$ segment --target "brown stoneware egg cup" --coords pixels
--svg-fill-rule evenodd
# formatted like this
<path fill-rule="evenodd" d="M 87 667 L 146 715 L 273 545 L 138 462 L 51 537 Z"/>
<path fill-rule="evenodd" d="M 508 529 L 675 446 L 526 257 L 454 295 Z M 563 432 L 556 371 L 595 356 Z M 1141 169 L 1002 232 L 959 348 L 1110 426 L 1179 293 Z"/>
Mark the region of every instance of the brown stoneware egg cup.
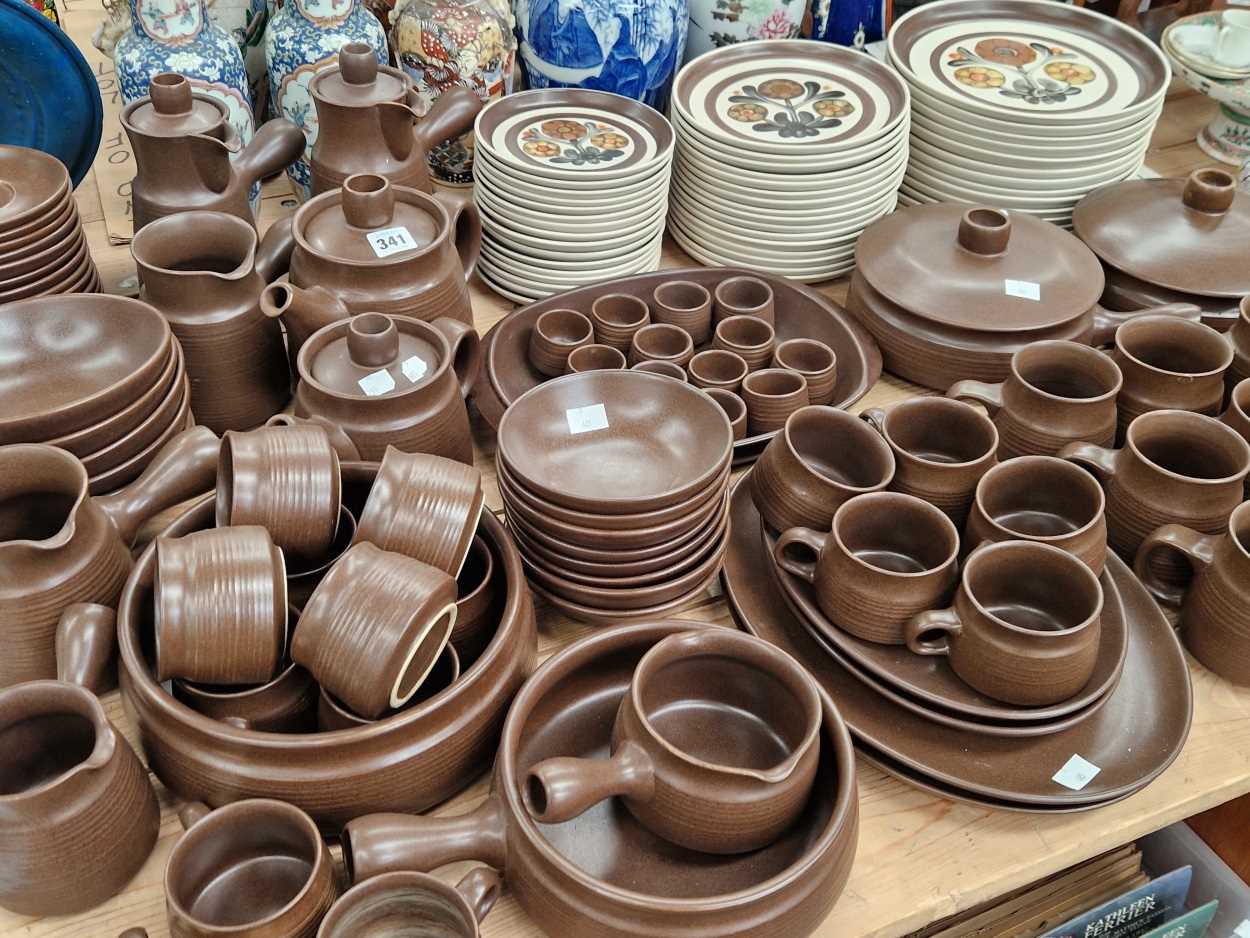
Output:
<path fill-rule="evenodd" d="M 596 343 L 609 345 L 625 353 L 629 351 L 634 334 L 651 321 L 650 309 L 646 301 L 629 294 L 620 293 L 601 296 L 590 305 L 590 315 L 594 328 Z"/>
<path fill-rule="evenodd" d="M 775 324 L 775 293 L 768 281 L 756 276 L 737 275 L 728 277 L 716 284 L 714 289 L 713 318 L 715 324 L 731 316 L 746 315 L 758 317 L 771 325 Z"/>
<path fill-rule="evenodd" d="M 680 328 L 689 335 L 694 345 L 699 346 L 707 342 L 712 332 L 712 296 L 704 286 L 695 282 L 675 279 L 667 281 L 656 287 L 652 294 L 651 317 L 654 322 L 671 324 Z"/>
<path fill-rule="evenodd" d="M 623 352 L 609 345 L 597 344 L 589 344 L 579 348 L 570 354 L 567 361 L 566 372 L 571 373 L 599 370 L 617 370 L 626 368 L 627 360 Z"/>
<path fill-rule="evenodd" d="M 559 376 L 567 371 L 570 353 L 595 341 L 594 330 L 591 321 L 583 314 L 574 310 L 555 309 L 542 314 L 537 320 L 531 333 L 529 348 L 529 360 L 536 369 L 549 377 Z"/>

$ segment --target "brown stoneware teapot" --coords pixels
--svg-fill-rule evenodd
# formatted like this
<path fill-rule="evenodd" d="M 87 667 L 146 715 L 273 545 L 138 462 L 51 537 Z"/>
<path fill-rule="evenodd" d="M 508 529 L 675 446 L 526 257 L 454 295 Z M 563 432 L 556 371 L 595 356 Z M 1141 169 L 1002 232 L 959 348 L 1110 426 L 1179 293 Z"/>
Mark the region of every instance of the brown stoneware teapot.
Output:
<path fill-rule="evenodd" d="M 256 230 L 239 218 L 220 212 L 191 211 L 158 219 L 135 234 L 131 247 L 142 281 L 141 297 L 161 311 L 182 346 L 190 385 L 192 411 L 198 421 L 218 433 L 255 428 L 286 406 L 290 396 L 290 378 L 281 327 L 277 321 L 260 313 L 259 294 L 276 275 L 282 259 L 258 254 Z"/>
<path fill-rule="evenodd" d="M 90 497 L 86 470 L 78 459 L 60 448 L 41 444 L 22 444 L 0 447 L 0 628 L 6 650 L 0 657 L 0 687 L 56 675 L 56 624 L 67 607 L 83 602 L 115 606 L 132 563 L 129 547 L 142 523 L 161 511 L 213 488 L 220 441 L 207 427 L 199 426 L 177 435 L 132 484 L 106 497 Z"/>
<path fill-rule="evenodd" d="M 311 155 L 312 189 L 313 195 L 341 187 L 347 176 L 368 171 L 386 177 L 392 184 L 411 187 L 428 193 L 433 191 L 427 164 L 427 154 L 434 146 L 469 130 L 483 103 L 469 88 L 456 85 L 445 91 L 423 117 L 416 109 L 417 96 L 411 79 L 398 68 L 379 66 L 373 48 L 365 43 L 350 43 L 340 48 L 337 65 L 320 70 L 309 83 L 309 91 L 315 103 L 319 130 Z"/>
<path fill-rule="evenodd" d="M 158 217 L 194 209 L 214 210 L 228 213 L 256 225 L 249 203 L 249 189 L 261 179 L 283 169 L 301 155 L 306 141 L 299 127 L 284 118 L 265 123 L 244 149 L 228 120 L 226 105 L 207 95 L 193 92 L 189 81 L 181 75 L 168 72 L 156 75 L 149 84 L 149 96 L 133 102 L 122 111 L 121 121 L 133 148 L 137 169 L 132 185 L 133 222 L 136 231 Z"/>

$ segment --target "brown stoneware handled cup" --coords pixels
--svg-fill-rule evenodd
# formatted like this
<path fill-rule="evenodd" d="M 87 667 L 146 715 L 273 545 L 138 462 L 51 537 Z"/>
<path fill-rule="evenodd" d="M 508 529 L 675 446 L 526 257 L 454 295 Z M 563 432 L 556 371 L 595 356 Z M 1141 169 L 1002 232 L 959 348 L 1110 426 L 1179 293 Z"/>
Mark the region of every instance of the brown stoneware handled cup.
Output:
<path fill-rule="evenodd" d="M 752 372 L 745 377 L 741 389 L 741 396 L 747 408 L 749 433 L 758 434 L 774 432 L 782 428 L 791 414 L 809 404 L 807 381 L 800 373 L 786 370 L 770 368 Z"/>
<path fill-rule="evenodd" d="M 617 370 L 626 368 L 626 358 L 623 352 L 611 346 L 596 343 L 579 347 L 569 355 L 566 365 L 566 373 L 577 373 L 598 370 Z"/>
<path fill-rule="evenodd" d="M 212 810 L 197 802 L 183 806 L 178 815 L 186 830 L 171 851 L 163 876 L 170 936 L 180 938 L 315 938 L 319 924 L 334 902 L 336 891 L 331 857 L 313 820 L 299 808 L 273 799 L 247 799 Z"/>
<path fill-rule="evenodd" d="M 728 278 L 718 283 L 714 291 L 713 318 L 716 323 L 733 316 L 746 315 L 758 317 L 773 326 L 775 319 L 775 300 L 773 288 L 763 279 L 757 277 L 743 275 Z"/>
<path fill-rule="evenodd" d="M 267 683 L 279 673 L 287 642 L 287 602 L 285 562 L 281 550 L 274 545 L 267 531 L 259 526 L 241 526 L 196 532 L 179 538 L 159 537 L 156 546 L 156 574 L 154 583 L 156 680 L 178 677 L 197 682 L 227 685 Z"/>
<path fill-rule="evenodd" d="M 655 288 L 652 295 L 651 313 L 653 322 L 673 324 L 687 332 L 696 346 L 706 343 L 711 335 L 712 325 L 712 296 L 705 287 L 692 281 L 675 280 L 662 283 Z"/>
<path fill-rule="evenodd" d="M 767 367 L 772 357 L 776 342 L 774 327 L 768 321 L 752 315 L 733 315 L 718 322 L 715 329 L 712 347 L 734 352 L 745 360 L 752 371 Z"/>
<path fill-rule="evenodd" d="M 680 328 L 670 324 L 653 322 L 637 330 L 633 335 L 627 361 L 631 366 L 644 361 L 667 361 L 684 368 L 693 356 L 694 348 L 690 335 Z"/>
<path fill-rule="evenodd" d="M 1137 553 L 1135 571 L 1142 582 L 1161 602 L 1180 607 L 1181 637 L 1189 651 L 1210 670 L 1239 685 L 1250 685 L 1250 503 L 1243 503 L 1231 515 L 1227 533 L 1220 535 L 1202 534 L 1182 525 L 1165 525 L 1148 536 Z M 1151 556 L 1161 552 L 1177 553 L 1193 568 L 1194 576 L 1188 591 L 1184 592 L 1159 579 L 1151 568 Z"/>
<path fill-rule="evenodd" d="M 746 362 L 736 353 L 717 349 L 708 349 L 695 354 L 687 365 L 690 383 L 705 390 L 717 388 L 736 393 L 749 372 Z"/>
<path fill-rule="evenodd" d="M 746 435 L 748 418 L 746 405 L 739 395 L 731 391 L 718 388 L 709 388 L 704 391 L 717 402 L 729 420 L 734 441 L 743 439 Z"/>
<path fill-rule="evenodd" d="M 826 344 L 817 340 L 804 338 L 795 338 L 779 343 L 773 351 L 772 367 L 790 370 L 802 374 L 807 381 L 810 404 L 831 404 L 834 398 L 837 374 L 836 367 L 836 353 Z"/>
<path fill-rule="evenodd" d="M 596 342 L 611 346 L 625 353 L 629 351 L 634 334 L 651 321 L 650 310 L 646 302 L 629 294 L 611 293 L 600 297 L 593 301 L 591 308 L 591 316 Z"/>
<path fill-rule="evenodd" d="M 435 664 L 417 691 L 402 708 L 386 710 L 375 719 L 364 718 L 354 713 L 340 701 L 323 688 L 314 691 L 317 727 L 323 731 L 330 731 L 368 725 L 388 718 L 416 706 L 449 688 L 460 676 L 460 659 L 454 647 L 449 644 L 444 647 Z"/>
<path fill-rule="evenodd" d="M 1070 698 L 1089 682 L 1097 657 L 1101 631 L 1103 592 L 1098 579 L 1084 563 L 1053 546 L 1019 541 L 1010 541 L 978 547 L 966 562 L 953 607 L 920 613 L 908 622 L 904 630 L 907 645 L 916 655 L 947 656 L 953 670 L 963 681 L 987 696 L 1012 704 L 1032 707 L 1053 704 Z"/>
<path fill-rule="evenodd" d="M 713 854 L 743 853 L 770 844 L 792 825 L 807 802 L 818 763 L 821 705 L 815 683 L 796 661 L 769 644 L 740 632 L 713 629 L 670 636 L 655 645 L 640 661 L 615 719 L 611 759 L 553 758 L 534 765 L 523 781 L 522 799 L 533 818 L 543 824 L 571 820 L 602 800 L 618 795 L 641 824 L 671 843 Z"/>
<path fill-rule="evenodd" d="M 779 532 L 796 526 L 827 530 L 837 509 L 852 496 L 884 489 L 891 483 L 896 470 L 895 456 L 885 441 L 860 419 L 833 407 L 812 405 L 796 411 L 787 420 L 784 428 L 770 441 L 749 475 L 752 499 L 768 527 Z"/>
<path fill-rule="evenodd" d="M 1086 345 L 1068 341 L 1037 341 L 1017 351 L 1012 357 L 1008 379 L 995 385 L 969 379 L 950 386 L 947 397 L 978 402 L 987 408 L 1000 434 L 999 458 L 1004 460 L 1023 455 L 1053 455 L 1068 443 L 1085 441 L 1108 446 L 1114 442 L 1117 424 L 1117 398 L 1124 378 L 1112 358 Z"/>
<path fill-rule="evenodd" d="M 834 515 L 831 533 L 802 527 L 785 530 L 773 549 L 778 566 L 813 585 L 820 608 L 836 625 L 860 639 L 887 644 L 904 644 L 903 628 L 912 616 L 947 602 L 958 578 L 959 535 L 952 521 L 936 508 L 909 495 L 892 492 L 876 492 L 849 499 Z"/>
<path fill-rule="evenodd" d="M 915 496 L 941 509 L 959 528 L 964 524 L 978 481 L 997 463 L 998 433 L 992 421 L 969 405 L 941 398 L 917 397 L 900 403 L 889 410 L 870 408 L 859 415 L 883 436 L 894 455 L 896 470 L 890 486 L 891 490 Z"/>
<path fill-rule="evenodd" d="M 340 426 L 321 416 L 299 417 L 286 413 L 279 413 L 268 419 L 265 424 L 266 427 L 292 427 L 319 426 L 325 431 L 341 463 L 361 461 L 361 456 L 355 445 Z"/>
<path fill-rule="evenodd" d="M 479 866 L 466 875 L 453 887 L 428 874 L 412 872 L 394 872 L 372 878 L 353 887 L 334 904 L 317 933 L 317 938 L 421 938 L 480 938 L 479 925 L 496 903 L 502 891 L 500 876 L 494 871 Z"/>
<path fill-rule="evenodd" d="M 1227 409 L 1220 418 L 1221 422 L 1230 427 L 1244 439 L 1250 442 L 1250 378 L 1241 381 L 1232 388 Z M 1246 496 L 1250 499 L 1250 477 L 1246 484 Z"/>
<path fill-rule="evenodd" d="M 594 342 L 594 331 L 590 320 L 580 312 L 568 309 L 553 309 L 542 313 L 535 322 L 530 334 L 529 359 L 532 367 L 550 378 L 566 373 L 569 355 L 576 349 Z"/>
<path fill-rule="evenodd" d="M 376 718 L 386 710 L 402 707 L 420 688 L 447 643 L 456 619 L 456 582 L 443 571 L 406 556 L 382 550 L 369 543 L 358 543 L 345 553 L 318 586 L 303 611 L 291 643 L 291 657 L 310 671 L 319 683 L 361 717 Z"/>

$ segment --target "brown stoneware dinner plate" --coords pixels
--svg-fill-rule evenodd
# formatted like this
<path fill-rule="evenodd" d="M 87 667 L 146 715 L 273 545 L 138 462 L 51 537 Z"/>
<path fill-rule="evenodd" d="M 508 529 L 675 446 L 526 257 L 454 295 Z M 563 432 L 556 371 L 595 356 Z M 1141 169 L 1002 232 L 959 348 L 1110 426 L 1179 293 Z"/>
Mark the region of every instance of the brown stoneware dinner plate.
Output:
<path fill-rule="evenodd" d="M 151 447 L 155 441 L 164 436 L 169 427 L 185 422 L 189 413 L 188 388 L 182 357 L 179 351 L 174 379 L 163 400 L 159 402 L 155 410 L 136 426 L 106 446 L 79 457 L 90 476 L 97 476 L 121 465 Z"/>
<path fill-rule="evenodd" d="M 0 258 L 6 263 L 39 251 L 49 244 L 61 240 L 74 231 L 80 222 L 75 203 L 67 197 L 63 202 L 38 221 L 22 229 L 20 234 L 3 236 L 4 249 L 0 254 Z"/>
<path fill-rule="evenodd" d="M 1171 626 L 1124 563 L 1109 551 L 1106 564 L 1112 589 L 1107 601 L 1122 604 L 1124 620 L 1132 635 L 1123 673 L 1105 706 L 1070 730 L 1038 737 L 1013 739 L 948 729 L 936 731 L 931 721 L 888 702 L 848 674 L 818 645 L 788 608 L 771 573 L 749 487 L 738 484 L 731 498 L 731 534 L 723 574 L 727 598 L 738 621 L 752 633 L 777 645 L 803 662 L 835 702 L 855 737 L 921 776 L 979 797 L 1052 808 L 1099 804 L 1141 789 L 1173 763 L 1188 736 L 1192 715 L 1192 692 L 1186 659 Z M 1077 755 L 1100 770 L 1078 792 L 1060 784 L 1053 777 Z"/>
<path fill-rule="evenodd" d="M 184 389 L 181 393 L 182 401 L 173 418 L 153 441 L 137 453 L 119 464 L 89 477 L 89 490 L 92 495 L 106 494 L 114 491 L 138 477 L 169 440 L 178 433 L 194 425 L 194 418 L 191 412 L 189 393 L 184 379 Z"/>
<path fill-rule="evenodd" d="M 64 283 L 75 282 L 91 270 L 93 264 L 85 239 L 80 236 L 66 246 L 60 256 L 41 268 L 16 275 L 6 280 L 0 280 L 0 301 L 9 302 L 55 290 Z"/>
<path fill-rule="evenodd" d="M 598 625 L 609 625 L 615 623 L 651 620 L 675 613 L 704 599 L 708 588 L 716 579 L 720 570 L 719 561 L 707 576 L 686 593 L 662 603 L 623 610 L 619 609 L 608 609 L 576 602 L 548 591 L 538 584 L 531 582 L 530 587 L 534 595 L 571 618 Z"/>
<path fill-rule="evenodd" d="M 24 227 L 56 210 L 61 202 L 70 196 L 70 176 L 64 165 L 53 156 L 29 148 L 14 146 L 0 146 L 0 238 L 7 233 L 20 233 Z"/>

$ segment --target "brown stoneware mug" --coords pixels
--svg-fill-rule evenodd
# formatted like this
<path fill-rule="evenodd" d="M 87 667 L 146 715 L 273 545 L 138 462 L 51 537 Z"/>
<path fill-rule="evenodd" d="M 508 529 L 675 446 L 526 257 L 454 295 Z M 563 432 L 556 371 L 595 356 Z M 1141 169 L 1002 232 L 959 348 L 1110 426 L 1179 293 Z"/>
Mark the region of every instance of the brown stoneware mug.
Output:
<path fill-rule="evenodd" d="M 288 605 L 301 611 L 315 588 L 333 564 L 352 545 L 356 532 L 356 519 L 347 507 L 343 505 L 340 509 L 339 521 L 334 540 L 327 551 L 317 557 L 305 557 L 297 555 L 286 556 L 287 588 Z"/>
<path fill-rule="evenodd" d="M 627 362 L 632 366 L 644 361 L 668 361 L 684 368 L 693 356 L 694 350 L 693 342 L 689 334 L 679 327 L 665 323 L 652 323 L 643 327 L 633 334 Z"/>
<path fill-rule="evenodd" d="M 749 474 L 752 498 L 766 525 L 778 532 L 797 526 L 828 530 L 835 512 L 844 502 L 857 495 L 887 488 L 896 472 L 895 456 L 883 438 L 858 418 L 829 406 L 812 405 L 798 410 L 787 419 L 785 426 L 769 443 Z"/>
<path fill-rule="evenodd" d="M 687 332 L 696 346 L 707 342 L 711 334 L 712 322 L 712 296 L 705 287 L 692 281 L 674 280 L 662 283 L 655 288 L 652 295 L 651 315 L 654 322 L 672 324 Z"/>
<path fill-rule="evenodd" d="M 776 342 L 774 328 L 768 321 L 751 315 L 733 315 L 718 322 L 715 329 L 712 347 L 734 352 L 745 360 L 752 371 L 766 367 L 772 357 Z"/>
<path fill-rule="evenodd" d="M 1250 379 L 1244 379 L 1231 389 L 1228 406 L 1220 418 L 1221 422 L 1233 429 L 1244 439 L 1250 442 Z M 1246 496 L 1250 499 L 1250 476 L 1246 483 Z"/>
<path fill-rule="evenodd" d="M 494 555 L 482 536 L 475 536 L 469 552 L 457 578 L 457 617 L 449 641 L 464 657 L 466 662 L 474 661 L 493 636 L 498 617 L 498 601 L 501 596 L 496 579 Z"/>
<path fill-rule="evenodd" d="M 358 543 L 348 550 L 320 583 L 304 609 L 291 642 L 291 657 L 313 674 L 318 683 L 362 717 L 376 718 L 386 710 L 402 707 L 420 688 L 448 641 L 456 619 L 455 581 L 444 571 L 400 554 L 382 550 L 369 543 Z"/>
<path fill-rule="evenodd" d="M 636 332 L 651 321 L 650 311 L 646 302 L 629 294 L 614 293 L 602 296 L 593 301 L 591 308 L 591 319 L 594 329 L 595 341 L 627 353 L 631 345 L 633 336 Z"/>
<path fill-rule="evenodd" d="M 333 542 L 340 516 L 341 494 L 339 459 L 324 428 L 310 423 L 291 427 L 272 427 L 244 432 L 231 431 L 224 434 L 221 445 L 216 494 L 216 519 L 218 527 L 258 525 L 268 530 L 275 544 L 283 550 L 307 557 L 323 555 Z"/>
<path fill-rule="evenodd" d="M 746 405 L 739 395 L 731 391 L 719 388 L 709 388 L 704 391 L 717 402 L 729 420 L 734 441 L 743 439 L 746 435 L 747 429 L 747 412 Z"/>
<path fill-rule="evenodd" d="M 1250 294 L 1242 297 L 1238 305 L 1238 316 L 1225 336 L 1234 351 L 1233 361 L 1226 372 L 1226 383 L 1232 386 L 1250 377 Z"/>
<path fill-rule="evenodd" d="M 741 387 L 741 396 L 746 406 L 748 415 L 748 429 L 753 435 L 774 432 L 782 428 L 791 414 L 809 404 L 806 380 L 800 373 L 786 370 L 770 368 L 752 372 L 746 376 Z"/>
<path fill-rule="evenodd" d="M 890 486 L 891 490 L 915 496 L 941 509 L 960 529 L 964 523 L 978 482 L 997 462 L 999 435 L 993 423 L 971 406 L 955 401 L 932 397 L 917 397 L 902 402 L 890 409 L 870 408 L 860 414 L 888 443 L 896 461 L 896 470 Z"/>
<path fill-rule="evenodd" d="M 747 363 L 736 353 L 718 349 L 708 349 L 695 354 L 687 365 L 690 383 L 705 390 L 716 388 L 732 392 L 737 392 L 748 373 Z"/>
<path fill-rule="evenodd" d="M 751 276 L 743 275 L 728 278 L 718 283 L 714 291 L 713 316 L 715 324 L 731 316 L 748 315 L 758 317 L 773 326 L 775 319 L 775 300 L 773 288 L 763 279 Z"/>
<path fill-rule="evenodd" d="M 485 867 L 478 867 L 466 875 L 453 887 L 428 874 L 415 872 L 394 872 L 381 875 L 357 884 L 336 901 L 317 932 L 317 938 L 453 938 L 480 938 L 479 925 L 493 907 L 502 892 L 498 873 Z"/>
<path fill-rule="evenodd" d="M 804 338 L 795 338 L 779 343 L 773 351 L 772 367 L 795 371 L 803 375 L 807 382 L 810 402 L 814 404 L 830 404 L 833 400 L 836 382 L 836 353 L 826 344 L 817 340 Z"/>
<path fill-rule="evenodd" d="M 968 557 L 953 607 L 925 612 L 913 617 L 904 628 L 908 648 L 918 655 L 947 656 L 953 670 L 966 683 L 989 697 L 1020 706 L 1043 706 L 1069 699 L 1088 683 L 1096 661 L 1100 639 L 1103 592 L 1098 579 L 1088 567 L 1069 554 L 1049 545 L 1020 541 L 1009 541 L 981 546 Z"/>
<path fill-rule="evenodd" d="M 569 355 L 576 349 L 594 342 L 594 331 L 590 320 L 580 312 L 568 309 L 553 309 L 543 313 L 537 318 L 531 331 L 528 352 L 530 362 L 536 370 L 550 378 L 565 374 Z"/>
<path fill-rule="evenodd" d="M 460 661 L 454 646 L 447 644 L 432 669 L 417 691 L 403 707 L 396 709 L 387 709 L 375 719 L 361 717 L 353 712 L 324 688 L 313 692 L 316 699 L 316 725 L 322 732 L 368 725 L 401 713 L 433 697 L 449 687 L 460 677 Z"/>
<path fill-rule="evenodd" d="M 284 557 L 265 529 L 258 526 L 240 526 L 196 532 L 179 538 L 158 537 L 154 588 L 156 673 L 158 682 L 178 677 L 197 682 L 228 685 L 266 683 L 278 674 L 287 644 L 287 595 Z"/>
<path fill-rule="evenodd" d="M 1084 344 L 1061 340 L 1033 342 L 1013 354 L 1007 379 L 995 385 L 973 380 L 958 381 L 946 391 L 949 398 L 976 401 L 987 408 L 1000 434 L 999 459 L 1008 459 L 1023 455 L 1053 455 L 1068 443 L 1085 441 L 1108 446 L 1114 442 L 1117 424 L 1117 398 L 1124 378 L 1112 358 Z"/>
<path fill-rule="evenodd" d="M 522 783 L 522 798 L 531 816 L 540 823 L 558 823 L 572 819 L 606 798 L 619 796 L 641 824 L 669 842 L 711 854 L 743 853 L 768 845 L 788 829 L 806 805 L 819 761 L 820 697 L 813 680 L 797 661 L 765 642 L 735 630 L 711 629 L 677 634 L 658 642 L 639 662 L 616 716 L 610 759 L 551 758 L 532 766 Z"/>
<path fill-rule="evenodd" d="M 299 808 L 282 801 L 249 798 L 211 810 L 198 802 L 183 806 L 178 817 L 186 829 L 171 851 L 164 876 L 167 915 L 171 938 L 315 938 L 317 927 L 334 902 L 336 891 L 331 857 L 313 820 Z"/>
<path fill-rule="evenodd" d="M 801 527 L 786 530 L 773 547 L 778 566 L 813 585 L 819 606 L 833 623 L 860 639 L 887 644 L 904 644 L 903 627 L 913 616 L 947 602 L 958 577 L 959 534 L 951 520 L 937 508 L 909 495 L 893 492 L 877 492 L 857 496 L 844 503 L 834 516 L 830 533 Z"/>
<path fill-rule="evenodd" d="M 687 375 L 685 370 L 682 366 L 670 361 L 652 360 L 643 360 L 629 366 L 631 370 L 652 373 L 671 378 L 683 382 L 687 382 Z"/>
<path fill-rule="evenodd" d="M 1192 654 L 1210 670 L 1237 684 L 1250 685 L 1250 501 L 1241 505 L 1231 515 L 1227 533 L 1219 535 L 1202 534 L 1182 525 L 1164 525 L 1148 536 L 1137 553 L 1135 571 L 1142 582 L 1161 602 L 1180 607 L 1181 638 Z M 1176 553 L 1193 568 L 1194 576 L 1187 593 L 1160 580 L 1151 568 L 1151 556 L 1161 552 Z"/>
<path fill-rule="evenodd" d="M 455 577 L 462 567 L 477 529 L 484 500 L 479 469 L 449 459 L 427 454 L 411 454 L 388 446 L 358 523 L 355 543 L 369 542 L 383 550 L 400 553 L 436 567 Z"/>
<path fill-rule="evenodd" d="M 1098 574 L 1103 572 L 1107 545 L 1106 496 L 1095 478 L 1072 463 L 1052 456 L 1025 456 L 1005 461 L 990 469 L 978 485 L 965 530 L 964 546 L 969 551 L 986 541 L 1027 540 L 1052 545 L 1073 554 Z"/>
<path fill-rule="evenodd" d="M 622 351 L 609 345 L 596 343 L 582 346 L 575 350 L 569 355 L 566 365 L 566 373 L 578 373 L 587 371 L 624 369 L 626 365 L 626 357 Z"/>

